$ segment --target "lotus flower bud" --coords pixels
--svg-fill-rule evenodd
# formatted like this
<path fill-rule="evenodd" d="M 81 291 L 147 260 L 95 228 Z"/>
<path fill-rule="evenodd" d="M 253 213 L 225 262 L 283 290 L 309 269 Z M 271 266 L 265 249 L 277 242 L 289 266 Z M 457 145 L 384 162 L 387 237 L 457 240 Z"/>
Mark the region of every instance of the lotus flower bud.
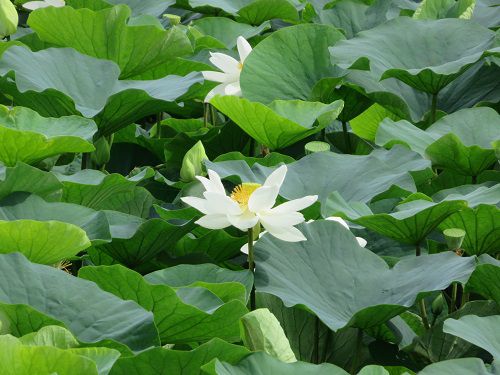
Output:
<path fill-rule="evenodd" d="M 189 182 L 195 180 L 195 176 L 203 175 L 203 160 L 208 159 L 205 150 L 201 141 L 198 141 L 184 156 L 180 172 L 181 181 L 185 182 Z"/>
<path fill-rule="evenodd" d="M 9 0 L 0 0 L 0 39 L 15 33 L 17 29 L 18 19 L 18 15 L 15 7 L 13 3 Z"/>

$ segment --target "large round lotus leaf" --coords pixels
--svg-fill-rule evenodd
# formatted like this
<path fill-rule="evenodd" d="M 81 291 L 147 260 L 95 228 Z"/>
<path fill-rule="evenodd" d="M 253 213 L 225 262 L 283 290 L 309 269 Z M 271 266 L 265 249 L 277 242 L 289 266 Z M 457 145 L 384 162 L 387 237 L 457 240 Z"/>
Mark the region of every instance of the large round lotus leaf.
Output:
<path fill-rule="evenodd" d="M 166 60 L 176 57 L 189 54 L 192 50 L 189 40 L 185 34 L 179 29 L 162 30 L 153 25 L 127 26 L 127 21 L 130 16 L 130 8 L 120 5 L 115 7 L 97 11 L 93 11 L 89 9 L 76 9 L 69 7 L 48 7 L 35 12 L 29 17 L 28 24 L 37 34 L 40 39 L 53 45 L 73 48 L 84 54 L 101 59 L 111 60 L 117 63 L 121 70 L 120 78 L 124 79 L 136 76 L 162 65 L 167 64 Z M 64 18 L 64 22 L 59 21 Z"/>
<path fill-rule="evenodd" d="M 92 144 L 92 136 L 98 131 L 94 121 L 75 116 L 56 118 L 46 118 L 27 108 L 17 107 L 11 110 L 4 106 L 0 106 L 0 137 L 2 141 L 0 145 L 0 159 L 6 166 L 13 166 L 19 161 L 29 164 L 35 163 L 52 156 L 66 153 L 89 152 L 96 150 Z"/>
<path fill-rule="evenodd" d="M 453 319 L 448 319 L 444 322 L 443 331 L 449 334 L 452 334 L 476 345 L 486 350 L 496 359 L 500 359 L 500 330 L 498 329 L 500 326 L 500 315 L 496 315 L 483 317 L 479 317 L 474 315 L 466 315 L 457 320 Z"/>
<path fill-rule="evenodd" d="M 84 230 L 74 225 L 66 223 L 55 221 L 16 220 L 14 221 L 0 221 L 0 254 L 19 252 L 23 254 L 34 263 L 49 264 L 54 264 L 62 260 L 73 256 L 91 246 L 91 244 Z"/>
<path fill-rule="evenodd" d="M 478 375 L 493 375 L 494 373 L 490 372 L 487 368 L 482 360 L 478 358 L 460 358 L 458 359 L 447 360 L 432 364 L 426 367 L 417 374 L 422 375 L 467 375 L 471 374 Z"/>
<path fill-rule="evenodd" d="M 500 119 L 496 111 L 490 108 L 471 108 L 460 110 L 442 118 L 424 131 L 404 120 L 396 122 L 386 118 L 379 126 L 376 137 L 376 143 L 383 146 L 398 143 L 405 144 L 418 153 L 431 159 L 434 164 L 440 167 L 452 169 L 462 174 L 476 176 L 489 167 L 496 161 L 493 142 L 500 140 Z"/>
<path fill-rule="evenodd" d="M 162 348 L 154 348 L 143 352 L 134 357 L 123 357 L 119 359 L 113 367 L 109 375 L 166 375 L 170 374 L 189 375 L 197 375 L 202 374 L 200 367 L 216 358 L 223 361 L 234 364 L 251 353 L 244 346 L 230 344 L 220 339 L 215 338 L 205 343 L 190 351 L 180 350 L 170 350 Z M 158 369 L 163 369 L 159 373 Z"/>
<path fill-rule="evenodd" d="M 488 255 L 481 255 L 479 258 L 479 263 L 470 278 L 467 284 L 466 291 L 473 291 L 483 296 L 496 302 L 500 307 L 500 261 L 497 260 Z"/>
<path fill-rule="evenodd" d="M 94 283 L 72 276 L 67 273 L 52 267 L 34 264 L 30 262 L 20 254 L 6 254 L 0 256 L 0 303 L 12 305 L 27 305 L 50 317 L 63 323 L 75 336 L 78 340 L 89 343 L 94 343 L 102 340 L 111 339 L 127 345 L 133 350 L 139 351 L 159 344 L 158 335 L 153 319 L 152 314 L 131 301 L 124 301 L 102 290 Z"/>
<path fill-rule="evenodd" d="M 319 195 L 319 201 L 323 204 L 332 192 L 337 191 L 348 201 L 355 201 L 368 202 L 373 198 L 387 191 L 394 185 L 407 191 L 416 191 L 414 180 L 408 172 L 425 170 L 430 166 L 430 162 L 423 159 L 417 154 L 402 147 L 395 147 L 389 151 L 382 149 L 376 150 L 369 155 L 347 155 L 325 152 L 311 154 L 295 162 L 288 164 L 288 171 L 284 182 L 280 190 L 280 195 L 287 199 L 296 199 L 308 195 Z M 263 183 L 265 179 L 275 168 L 270 168 L 255 164 L 250 168 L 246 162 L 241 160 L 220 162 L 206 162 L 207 168 L 214 170 L 223 178 L 237 175 L 242 182 L 250 182 Z"/>
<path fill-rule="evenodd" d="M 250 100 L 265 103 L 269 103 L 277 99 L 289 100 L 294 99 L 308 100 L 316 83 L 323 78 L 335 76 L 328 49 L 344 37 L 338 30 L 330 26 L 313 24 L 303 24 L 295 26 L 284 28 L 276 32 L 258 44 L 246 60 L 241 75 L 241 85 L 244 97 Z"/>
<path fill-rule="evenodd" d="M 131 8 L 133 16 L 147 15 L 158 16 L 162 14 L 169 6 L 175 4 L 175 0 L 104 0 L 108 3 L 117 5 L 118 4 L 126 4 Z"/>
<path fill-rule="evenodd" d="M 377 73 L 380 79 L 384 79 L 394 77 L 419 90 L 434 94 L 438 92 L 481 58 L 486 50 L 492 47 L 495 36 L 493 32 L 477 24 L 462 20 L 454 19 L 432 20 L 417 20 L 406 17 L 399 17 L 370 30 L 361 32 L 353 39 L 340 42 L 330 48 L 333 63 L 344 69 L 359 69 L 370 70 Z"/>
<path fill-rule="evenodd" d="M 278 375 L 347 375 L 348 373 L 341 368 L 328 363 L 317 365 L 300 361 L 292 363 L 287 363 L 283 362 L 278 359 L 263 352 L 259 352 L 251 355 L 234 365 L 216 360 L 214 368 L 207 372 L 212 375 L 265 375 L 269 374 Z"/>
<path fill-rule="evenodd" d="M 147 115 L 160 112 L 168 104 L 186 93 L 191 86 L 202 81 L 201 73 L 191 73 L 184 77 L 172 75 L 153 80 L 119 80 L 120 68 L 112 61 L 98 59 L 84 55 L 70 48 L 51 48 L 37 52 L 32 52 L 25 47 L 13 46 L 3 53 L 0 63 L 0 76 L 15 76 L 15 81 L 0 79 L 0 86 L 4 92 L 13 96 L 16 103 L 33 109 L 44 116 L 59 117 L 63 115 L 80 114 L 86 117 L 94 117 L 102 135 L 107 135 Z"/>
<path fill-rule="evenodd" d="M 299 227 L 308 241 L 293 243 L 286 243 L 268 235 L 263 236 L 255 245 L 256 267 L 256 291 L 272 294 L 280 298 L 286 306 L 304 305 L 313 312 L 331 329 L 335 331 L 346 326 L 366 328 L 378 325 L 401 313 L 414 304 L 419 293 L 445 289 L 453 281 L 467 281 L 475 266 L 475 258 L 458 257 L 452 252 L 416 257 L 411 257 L 401 260 L 392 268 L 380 257 L 368 250 L 360 247 L 351 232 L 338 223 L 329 221 L 317 221 Z"/>
<path fill-rule="evenodd" d="M 103 266 L 85 267 L 80 270 L 79 276 L 95 282 L 102 289 L 123 299 L 135 301 L 145 309 L 153 312 L 162 343 L 178 343 L 204 341 L 217 337 L 230 341 L 239 341 L 239 319 L 248 311 L 245 305 L 239 300 L 232 299 L 226 303 L 208 290 L 200 287 L 186 288 L 176 290 L 166 285 L 154 285 L 149 283 L 138 273 L 119 265 Z M 231 286 L 222 284 L 222 288 Z"/>
<path fill-rule="evenodd" d="M 48 221 L 53 220 L 76 225 L 85 231 L 93 245 L 112 241 L 108 221 L 105 214 L 80 205 L 55 202 L 47 202 L 37 195 L 24 193 L 15 193 L 0 201 L 0 220 L 14 220 L 27 219 L 41 221 Z"/>
<path fill-rule="evenodd" d="M 258 102 L 252 102 L 246 99 L 233 96 L 218 96 L 211 99 L 210 103 L 220 111 L 229 117 L 248 134 L 262 144 L 272 149 L 284 148 L 300 140 L 318 132 L 333 122 L 343 109 L 343 101 L 339 100 L 329 104 L 296 100 L 275 100 L 267 106 Z"/>

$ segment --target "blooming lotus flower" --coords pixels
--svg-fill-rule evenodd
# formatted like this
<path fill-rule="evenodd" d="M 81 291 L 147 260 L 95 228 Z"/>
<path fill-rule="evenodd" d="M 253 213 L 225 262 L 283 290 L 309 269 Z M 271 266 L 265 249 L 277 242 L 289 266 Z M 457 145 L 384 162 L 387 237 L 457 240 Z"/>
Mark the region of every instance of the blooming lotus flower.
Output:
<path fill-rule="evenodd" d="M 34 10 L 51 6 L 57 7 L 61 7 L 65 6 L 65 1 L 63 0 L 45 0 L 41 1 L 30 1 L 23 4 L 23 8 L 30 10 Z"/>
<path fill-rule="evenodd" d="M 245 60 L 252 50 L 250 44 L 241 35 L 237 39 L 237 48 L 239 53 L 240 61 L 239 61 L 228 55 L 221 53 L 210 53 L 210 62 L 223 72 L 207 71 L 202 72 L 205 80 L 206 80 L 222 83 L 217 86 L 208 93 L 205 99 L 205 102 L 209 102 L 211 98 L 217 95 L 224 95 L 241 96 L 240 76 L 243 66 Z"/>
<path fill-rule="evenodd" d="M 290 201 L 274 207 L 280 188 L 285 178 L 287 167 L 283 165 L 270 174 L 263 185 L 255 183 L 244 183 L 235 187 L 228 197 L 218 174 L 212 170 L 208 170 L 209 179 L 201 176 L 196 177 L 205 187 L 204 198 L 192 197 L 181 198 L 183 202 L 197 209 L 205 215 L 195 223 L 209 229 L 220 229 L 232 226 L 244 231 L 253 228 L 259 223 L 272 235 L 284 241 L 295 242 L 306 240 L 305 236 L 294 226 L 305 221 L 304 217 L 299 211 L 311 205 L 317 200 L 317 196 L 308 196 Z"/>
<path fill-rule="evenodd" d="M 348 225 L 345 220 L 340 217 L 334 216 L 326 218 L 326 220 L 335 221 L 339 223 L 347 229 L 350 229 Z M 358 243 L 361 247 L 365 247 L 367 244 L 367 242 L 364 238 L 360 237 L 356 237 L 356 239 Z"/>

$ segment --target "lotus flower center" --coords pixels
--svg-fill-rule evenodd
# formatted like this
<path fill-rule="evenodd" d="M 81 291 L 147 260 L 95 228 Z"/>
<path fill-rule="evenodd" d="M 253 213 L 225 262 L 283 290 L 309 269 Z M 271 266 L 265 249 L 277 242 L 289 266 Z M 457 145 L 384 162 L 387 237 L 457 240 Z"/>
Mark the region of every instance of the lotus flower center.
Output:
<path fill-rule="evenodd" d="M 231 199 L 232 199 L 240 205 L 240 207 L 245 208 L 248 204 L 249 199 L 253 192 L 261 186 L 261 184 L 255 183 L 244 183 L 235 187 L 230 195 Z"/>

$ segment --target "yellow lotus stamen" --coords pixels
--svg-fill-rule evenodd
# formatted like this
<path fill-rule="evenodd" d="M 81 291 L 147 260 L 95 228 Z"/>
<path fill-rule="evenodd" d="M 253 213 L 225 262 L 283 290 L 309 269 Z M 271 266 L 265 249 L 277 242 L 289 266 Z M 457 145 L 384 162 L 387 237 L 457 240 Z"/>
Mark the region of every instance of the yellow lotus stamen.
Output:
<path fill-rule="evenodd" d="M 240 62 L 238 64 L 238 69 L 241 70 L 242 70 L 243 66 L 243 64 L 244 63 Z"/>
<path fill-rule="evenodd" d="M 249 200 L 252 193 L 261 186 L 261 184 L 255 183 L 242 183 L 234 188 L 230 196 L 233 200 L 237 202 L 242 208 L 247 206 Z"/>

